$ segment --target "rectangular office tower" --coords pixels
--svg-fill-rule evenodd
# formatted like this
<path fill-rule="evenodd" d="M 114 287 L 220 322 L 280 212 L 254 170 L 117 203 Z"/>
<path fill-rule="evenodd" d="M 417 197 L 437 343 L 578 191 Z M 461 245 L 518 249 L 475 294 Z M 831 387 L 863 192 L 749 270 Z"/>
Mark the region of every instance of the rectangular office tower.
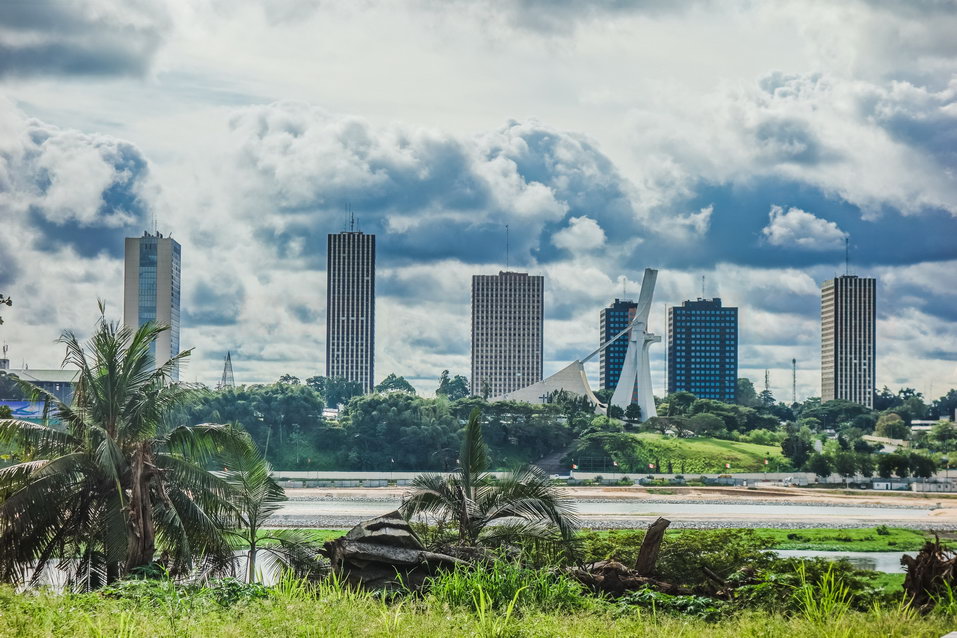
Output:
<path fill-rule="evenodd" d="M 845 275 L 825 282 L 822 286 L 821 333 L 822 341 L 822 382 L 821 401 L 844 399 L 872 408 L 875 390 L 876 348 L 876 279 Z"/>
<path fill-rule="evenodd" d="M 687 391 L 698 397 L 718 400 L 729 403 L 735 403 L 738 366 L 738 307 L 722 307 L 721 298 L 700 299 L 684 301 L 681 306 L 669 307 L 668 312 L 668 393 Z"/>
<path fill-rule="evenodd" d="M 543 301 L 544 277 L 514 272 L 501 272 L 497 275 L 474 275 L 472 279 L 472 355 L 471 378 L 473 395 L 483 395 L 483 386 L 493 398 L 519 389 L 541 380 L 543 367 Z"/>
<path fill-rule="evenodd" d="M 375 236 L 357 231 L 328 234 L 327 271 L 326 376 L 343 378 L 360 383 L 365 392 L 370 392 L 374 385 L 375 321 Z"/>
<path fill-rule="evenodd" d="M 151 353 L 157 366 L 162 365 L 180 352 L 181 245 L 170 237 L 163 237 L 161 233 L 144 232 L 143 237 L 125 238 L 124 309 L 124 324 L 135 329 L 149 321 L 153 321 L 170 326 L 169 330 L 162 332 L 151 346 Z M 179 372 L 177 368 L 172 374 L 174 379 L 178 379 Z"/>
<path fill-rule="evenodd" d="M 627 300 L 615 299 L 614 303 L 607 307 L 602 309 L 600 315 L 600 331 L 599 346 L 605 343 L 626 329 L 634 319 L 637 307 L 637 302 Z M 613 390 L 617 387 L 629 341 L 629 333 L 626 333 L 602 350 L 599 356 L 600 376 L 599 380 L 601 389 Z"/>

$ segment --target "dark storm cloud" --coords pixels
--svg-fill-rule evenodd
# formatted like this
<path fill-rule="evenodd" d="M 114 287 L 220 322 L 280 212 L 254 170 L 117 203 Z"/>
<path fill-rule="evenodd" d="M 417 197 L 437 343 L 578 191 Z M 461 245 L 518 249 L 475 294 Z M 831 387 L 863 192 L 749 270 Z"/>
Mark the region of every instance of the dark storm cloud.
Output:
<path fill-rule="evenodd" d="M 45 74 L 74 75 L 140 75 L 146 72 L 169 27 L 162 3 L 130 1 L 117 5 L 97 0 L 86 0 L 74 3 L 39 0 L 8 0 L 0 4 L 0 76 L 8 75 L 27 76 Z"/>

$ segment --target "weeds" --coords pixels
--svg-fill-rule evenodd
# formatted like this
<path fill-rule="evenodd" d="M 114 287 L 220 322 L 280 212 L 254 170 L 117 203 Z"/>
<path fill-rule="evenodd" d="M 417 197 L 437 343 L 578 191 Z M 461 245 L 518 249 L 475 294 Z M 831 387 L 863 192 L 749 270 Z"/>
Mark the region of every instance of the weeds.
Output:
<path fill-rule="evenodd" d="M 476 623 L 478 627 L 480 636 L 484 638 L 505 638 L 514 634 L 515 630 L 512 626 L 512 617 L 519 597 L 526 587 L 519 588 L 508 603 L 503 613 L 497 611 L 493 604 L 493 600 L 487 595 L 481 583 L 477 583 L 477 591 L 473 596 L 473 605 L 476 616 Z"/>
<path fill-rule="evenodd" d="M 800 582 L 794 593 L 800 612 L 811 624 L 839 623 L 850 609 L 851 592 L 849 587 L 838 579 L 831 564 L 815 583 L 810 582 L 807 577 L 806 567 L 803 562 L 798 565 L 797 570 Z"/>
<path fill-rule="evenodd" d="M 513 601 L 521 608 L 529 608 L 544 611 L 556 611 L 577 609 L 587 605 L 585 592 L 582 586 L 563 575 L 547 571 L 524 569 L 510 562 L 499 560 L 484 568 L 458 567 L 451 571 L 440 574 L 430 580 L 428 589 L 430 598 L 453 607 L 466 607 L 474 610 L 478 594 L 492 609 L 499 610 L 507 608 Z"/>

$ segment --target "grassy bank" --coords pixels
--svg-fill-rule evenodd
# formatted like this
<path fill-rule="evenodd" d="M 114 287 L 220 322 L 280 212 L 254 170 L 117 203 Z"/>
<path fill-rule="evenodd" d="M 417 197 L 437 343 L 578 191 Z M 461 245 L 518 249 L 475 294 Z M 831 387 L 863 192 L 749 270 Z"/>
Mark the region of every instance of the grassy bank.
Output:
<path fill-rule="evenodd" d="M 265 598 L 224 606 L 197 596 L 139 600 L 111 599 L 97 593 L 56 597 L 43 594 L 30 596 L 16 595 L 8 588 L 0 590 L 0 637 L 35 638 L 54 636 L 102 637 L 171 636 L 242 638 L 249 636 L 374 636 L 417 637 L 427 635 L 433 638 L 468 636 L 491 637 L 527 637 L 576 636 L 600 638 L 641 636 L 646 637 L 698 638 L 830 636 L 936 638 L 954 627 L 954 620 L 942 615 L 921 616 L 896 609 L 867 612 L 849 612 L 821 621 L 756 612 L 742 613 L 713 622 L 643 609 L 605 605 L 598 609 L 559 613 L 517 609 L 512 614 L 452 607 L 426 599 L 388 605 L 374 596 L 330 591 L 312 594 L 295 586 L 269 591 Z"/>
<path fill-rule="evenodd" d="M 929 540 L 933 540 L 933 534 L 916 530 L 888 527 L 876 528 L 834 529 L 763 529 L 757 530 L 760 535 L 768 539 L 771 548 L 786 550 L 846 551 L 870 552 L 887 551 L 917 551 Z"/>
<path fill-rule="evenodd" d="M 935 534 L 923 531 L 891 527 L 870 528 L 828 529 L 815 528 L 807 529 L 788 529 L 758 528 L 753 530 L 756 534 L 767 541 L 767 548 L 787 550 L 840 551 L 873 552 L 890 551 L 917 551 L 929 540 L 933 540 Z M 308 529 L 303 531 L 307 532 L 317 541 L 324 541 L 346 534 L 346 529 Z M 620 538 L 637 535 L 636 540 L 640 541 L 643 530 L 612 530 L 588 532 L 600 536 L 616 536 Z M 675 540 L 686 534 L 695 534 L 697 530 L 687 529 L 674 529 L 666 532 L 666 539 Z M 941 539 L 945 545 L 957 547 L 957 541 Z"/>
<path fill-rule="evenodd" d="M 649 458 L 655 457 L 663 467 L 670 462 L 673 470 L 688 474 L 699 472 L 762 472 L 769 467 L 764 465 L 764 459 L 768 459 L 776 466 L 784 462 L 780 446 L 768 446 L 749 443 L 702 437 L 678 439 L 651 433 L 641 433 L 636 436 Z M 730 470 L 725 467 L 726 463 L 731 465 Z"/>

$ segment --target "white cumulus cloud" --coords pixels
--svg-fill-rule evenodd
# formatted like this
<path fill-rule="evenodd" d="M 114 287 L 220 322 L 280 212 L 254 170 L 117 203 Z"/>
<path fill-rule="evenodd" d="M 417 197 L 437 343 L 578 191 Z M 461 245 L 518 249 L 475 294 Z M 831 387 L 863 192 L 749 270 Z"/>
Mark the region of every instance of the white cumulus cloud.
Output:
<path fill-rule="evenodd" d="M 785 211 L 782 206 L 772 205 L 769 214 L 769 224 L 762 229 L 762 234 L 770 244 L 777 246 L 795 247 L 809 250 L 828 250 L 840 247 L 846 235 L 836 223 L 818 217 L 801 209 L 792 207 Z"/>
<path fill-rule="evenodd" d="M 569 225 L 553 235 L 552 241 L 557 247 L 566 249 L 573 252 L 593 250 L 604 245 L 606 238 L 604 231 L 596 220 L 584 215 L 579 217 L 572 217 L 569 221 Z"/>

